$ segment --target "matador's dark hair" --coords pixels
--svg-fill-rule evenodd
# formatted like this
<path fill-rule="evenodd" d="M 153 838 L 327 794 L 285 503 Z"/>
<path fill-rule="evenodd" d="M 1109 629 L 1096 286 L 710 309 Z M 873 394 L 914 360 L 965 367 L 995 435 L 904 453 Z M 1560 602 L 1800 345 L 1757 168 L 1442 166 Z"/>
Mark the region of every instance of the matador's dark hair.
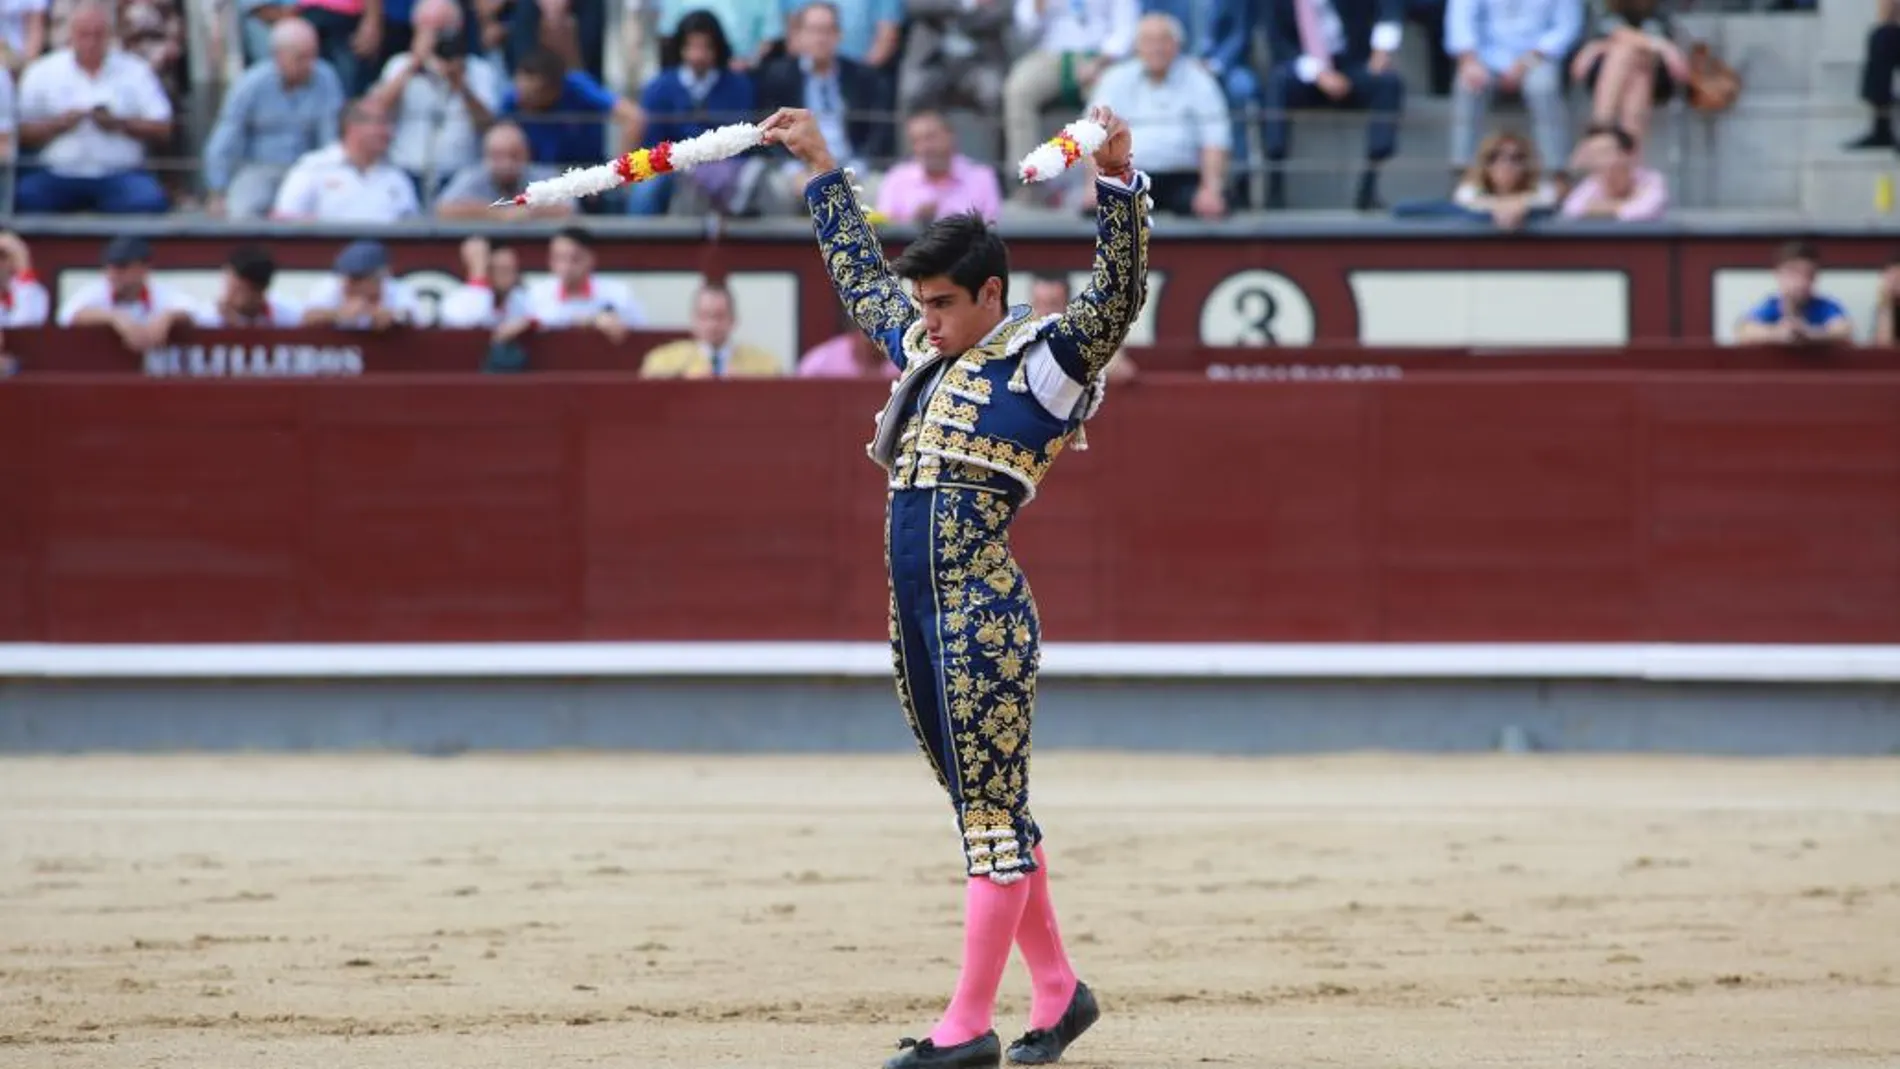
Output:
<path fill-rule="evenodd" d="M 1010 272 L 1008 250 L 1002 239 L 979 213 L 971 211 L 943 217 L 929 224 L 893 263 L 893 270 L 901 278 L 912 281 L 944 276 L 975 298 L 986 281 L 991 278 L 1000 279 L 1002 303 L 1007 307 Z"/>

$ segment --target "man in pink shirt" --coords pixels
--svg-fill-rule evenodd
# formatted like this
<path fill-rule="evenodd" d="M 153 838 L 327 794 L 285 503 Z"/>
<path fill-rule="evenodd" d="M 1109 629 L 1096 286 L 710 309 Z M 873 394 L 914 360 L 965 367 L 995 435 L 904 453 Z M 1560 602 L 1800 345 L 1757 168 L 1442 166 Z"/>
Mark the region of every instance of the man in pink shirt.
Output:
<path fill-rule="evenodd" d="M 906 134 L 915 158 L 895 166 L 884 176 L 877 194 L 876 210 L 895 221 L 922 226 L 944 216 L 974 210 L 993 223 L 997 221 L 1001 200 L 999 182 L 994 170 L 957 153 L 955 136 L 943 114 L 926 108 L 913 113 L 907 121 Z"/>
<path fill-rule="evenodd" d="M 1653 221 L 1662 218 L 1668 203 L 1667 184 L 1659 172 L 1641 165 L 1636 161 L 1634 139 L 1627 131 L 1615 126 L 1596 126 L 1588 130 L 1576 156 L 1590 173 L 1566 198 L 1561 209 L 1562 218 L 1628 221 Z"/>
<path fill-rule="evenodd" d="M 842 332 L 807 351 L 799 361 L 796 371 L 797 377 L 870 378 L 895 379 L 899 372 L 896 364 L 885 357 L 874 342 L 852 323 L 846 323 Z"/>

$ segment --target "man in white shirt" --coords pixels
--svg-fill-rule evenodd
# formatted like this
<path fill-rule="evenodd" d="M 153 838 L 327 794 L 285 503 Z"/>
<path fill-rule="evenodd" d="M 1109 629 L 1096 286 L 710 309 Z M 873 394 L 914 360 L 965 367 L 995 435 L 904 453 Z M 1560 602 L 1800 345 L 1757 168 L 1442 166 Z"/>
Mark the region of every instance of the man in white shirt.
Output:
<path fill-rule="evenodd" d="M 13 232 L 0 232 L 0 328 L 31 328 L 45 326 L 50 313 L 50 300 L 45 286 L 36 279 L 32 270 L 29 252 L 24 242 Z M 10 375 L 18 371 L 18 361 L 4 351 L 4 335 L 0 333 L 0 376 Z"/>
<path fill-rule="evenodd" d="M 165 343 L 176 327 L 196 321 L 202 313 L 197 303 L 183 293 L 149 279 L 152 251 L 145 238 L 122 234 L 109 242 L 104 253 L 104 277 L 84 284 L 61 305 L 56 322 L 61 327 L 105 326 L 112 328 L 128 348 L 141 352 Z"/>
<path fill-rule="evenodd" d="M 1012 67 L 1004 83 L 1005 161 L 1010 169 L 1046 137 L 1040 115 L 1046 107 L 1060 103 L 1079 109 L 1093 89 L 1098 78 L 1110 65 L 1130 54 L 1140 10 L 1138 0 L 1014 0 L 1018 31 L 1033 44 Z M 1033 201 L 1043 190 L 1019 184 L 1011 197 L 1020 201 Z"/>
<path fill-rule="evenodd" d="M 389 277 L 387 251 L 379 241 L 359 240 L 345 247 L 335 261 L 333 275 L 319 283 L 308 297 L 303 318 L 303 326 L 378 331 L 412 324 L 417 320 L 415 295 L 400 281 Z"/>
<path fill-rule="evenodd" d="M 25 148 L 38 150 L 39 168 L 21 175 L 16 189 L 16 211 L 22 214 L 91 211 L 119 214 L 164 213 L 169 199 L 155 178 L 145 169 L 147 148 L 167 145 L 173 131 L 171 103 L 152 68 L 142 58 L 111 46 L 111 17 L 106 7 L 89 1 L 76 9 L 70 19 L 71 47 L 42 57 L 25 70 L 19 92 L 20 140 Z"/>
<path fill-rule="evenodd" d="M 44 327 L 50 316 L 50 297 L 44 284 L 39 281 L 33 271 L 28 248 L 19 236 L 11 232 L 0 232 L 0 327 Z"/>
<path fill-rule="evenodd" d="M 1172 14 L 1150 14 L 1140 19 L 1135 44 L 1137 58 L 1118 63 L 1101 76 L 1090 105 L 1105 106 L 1126 117 L 1151 182 L 1151 195 L 1157 208 L 1173 213 L 1217 220 L 1226 213 L 1226 183 L 1232 133 L 1224 90 L 1199 62 L 1181 58 L 1184 30 Z"/>
<path fill-rule="evenodd" d="M 384 160 L 392 137 L 387 112 L 374 100 L 362 100 L 348 106 L 344 111 L 340 142 L 303 155 L 288 173 L 278 191 L 271 217 L 281 220 L 317 220 L 327 222 L 388 223 L 419 215 L 420 207 L 414 182 L 407 174 Z"/>
<path fill-rule="evenodd" d="M 548 265 L 551 277 L 538 280 L 528 290 L 528 307 L 536 327 L 546 329 L 593 327 L 615 342 L 624 338 L 629 329 L 646 324 L 644 312 L 623 284 L 594 276 L 595 261 L 592 237 L 583 228 L 571 227 L 562 229 L 549 243 Z"/>
<path fill-rule="evenodd" d="M 268 251 L 259 245 L 245 244 L 233 250 L 224 267 L 223 288 L 215 306 L 203 309 L 197 319 L 198 325 L 209 328 L 288 328 L 300 326 L 305 312 L 296 303 L 268 293 L 277 267 Z"/>
<path fill-rule="evenodd" d="M 467 281 L 445 297 L 439 316 L 439 325 L 454 329 L 474 329 L 503 328 L 497 336 L 515 337 L 529 329 L 533 318 L 527 292 L 523 285 L 518 254 L 513 247 L 472 236 L 462 243 L 461 252 Z"/>
<path fill-rule="evenodd" d="M 468 55 L 461 11 L 453 0 L 423 0 L 414 7 L 411 50 L 391 57 L 383 69 L 380 82 L 367 96 L 394 117 L 395 129 L 388 159 L 416 180 L 424 190 L 435 191 L 460 169 L 478 162 L 480 133 L 492 122 L 505 90 L 504 74 L 486 58 Z"/>

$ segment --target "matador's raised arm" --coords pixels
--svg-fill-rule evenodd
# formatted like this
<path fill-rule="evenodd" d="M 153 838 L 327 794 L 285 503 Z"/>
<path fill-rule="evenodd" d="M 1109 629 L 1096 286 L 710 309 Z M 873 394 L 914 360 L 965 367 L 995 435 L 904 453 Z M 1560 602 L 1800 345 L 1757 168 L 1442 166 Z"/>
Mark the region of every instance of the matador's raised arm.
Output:
<path fill-rule="evenodd" d="M 841 169 L 832 169 L 813 178 L 806 187 L 806 199 L 828 275 L 853 322 L 882 348 L 889 358 L 901 368 L 906 363 L 901 342 L 904 331 L 919 315 L 886 261 L 880 240 L 866 219 L 848 174 Z"/>
<path fill-rule="evenodd" d="M 1106 367 L 1120 349 L 1142 309 L 1148 294 L 1148 243 L 1150 231 L 1148 212 L 1148 176 L 1134 171 L 1131 184 L 1107 175 L 1097 178 L 1097 231 L 1092 277 L 1088 286 L 1069 304 L 1053 328 L 1044 336 L 1063 371 L 1076 382 L 1087 384 Z"/>

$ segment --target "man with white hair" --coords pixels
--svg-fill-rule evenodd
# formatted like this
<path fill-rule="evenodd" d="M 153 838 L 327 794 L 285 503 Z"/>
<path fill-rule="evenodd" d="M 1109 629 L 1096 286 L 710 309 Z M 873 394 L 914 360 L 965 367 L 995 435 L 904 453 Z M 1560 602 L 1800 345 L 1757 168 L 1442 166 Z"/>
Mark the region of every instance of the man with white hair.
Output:
<path fill-rule="evenodd" d="M 1135 58 L 1118 63 L 1102 75 L 1091 100 L 1091 106 L 1105 106 L 1127 119 L 1151 182 L 1151 195 L 1157 209 L 1214 220 L 1225 215 L 1227 175 L 1232 136 L 1228 107 L 1222 88 L 1201 64 L 1182 57 L 1183 27 L 1173 15 L 1157 13 L 1144 16 L 1136 26 Z"/>
<path fill-rule="evenodd" d="M 68 23 L 71 46 L 37 59 L 23 74 L 19 97 L 20 141 L 25 148 L 38 150 L 40 168 L 21 176 L 16 191 L 16 209 L 20 214 L 95 211 L 110 213 L 162 213 L 170 206 L 164 190 L 145 166 L 147 149 L 165 146 L 171 138 L 173 113 L 169 98 L 151 66 L 139 57 L 112 46 L 112 13 L 104 5 L 89 1 L 75 9 Z"/>
<path fill-rule="evenodd" d="M 494 120 L 505 89 L 505 75 L 485 57 L 468 55 L 462 11 L 453 0 L 419 0 L 413 11 L 411 49 L 388 59 L 378 85 L 367 95 L 391 114 L 395 126 L 389 156 L 392 163 L 416 179 L 420 190 L 431 195 L 459 170 L 479 161 L 481 132 Z"/>
<path fill-rule="evenodd" d="M 295 17 L 279 19 L 270 29 L 271 57 L 248 68 L 228 93 L 204 150 L 204 177 L 210 196 L 208 211 L 235 219 L 260 218 L 268 214 L 283 177 L 301 156 L 336 141 L 337 121 L 344 104 L 343 86 L 335 71 L 318 57 L 318 35 L 308 23 Z"/>

